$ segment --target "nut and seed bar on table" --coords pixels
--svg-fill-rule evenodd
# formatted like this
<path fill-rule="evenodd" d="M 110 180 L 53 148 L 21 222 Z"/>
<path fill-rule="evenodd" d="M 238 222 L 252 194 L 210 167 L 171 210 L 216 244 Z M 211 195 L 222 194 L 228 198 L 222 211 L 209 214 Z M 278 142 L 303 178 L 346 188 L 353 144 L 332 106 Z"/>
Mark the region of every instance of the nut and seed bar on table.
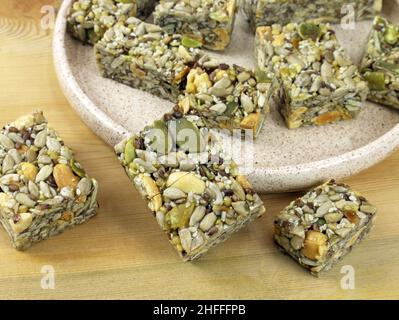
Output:
<path fill-rule="evenodd" d="M 346 185 L 332 180 L 316 188 L 294 201 L 278 215 L 275 221 L 275 241 L 282 250 L 314 275 L 318 275 L 320 272 L 327 271 L 338 261 L 348 253 L 368 234 L 372 227 L 376 216 L 377 209 L 373 206 L 362 196 Z"/>
<path fill-rule="evenodd" d="M 187 81 L 185 91 L 185 95 L 180 97 L 178 105 L 180 111 L 184 114 L 201 116 L 210 128 L 216 128 L 232 130 L 237 129 L 252 130 L 256 138 L 262 127 L 265 117 L 269 112 L 270 108 L 269 103 L 273 92 L 272 81 L 263 70 L 251 71 L 236 65 L 230 66 L 224 63 L 220 64 L 216 60 L 203 58 L 199 60 L 195 68 L 191 69 L 187 77 Z"/>
<path fill-rule="evenodd" d="M 46 120 L 41 112 L 37 112 L 32 115 L 24 116 L 4 127 L 0 134 L 0 221 L 10 237 L 14 247 L 19 250 L 26 250 L 34 243 L 58 234 L 71 226 L 81 224 L 93 216 L 98 206 L 96 201 L 98 186 L 96 180 L 89 178 L 74 157 L 72 150 L 66 146 L 54 130 L 48 126 Z"/>
<path fill-rule="evenodd" d="M 265 209 L 260 198 L 254 191 L 247 179 L 238 173 L 238 169 L 235 163 L 229 160 L 218 143 L 210 144 L 210 135 L 200 117 L 194 116 L 183 117 L 174 113 L 169 113 L 131 138 L 123 141 L 114 148 L 127 174 L 145 200 L 160 226 L 168 236 L 170 242 L 184 260 L 189 261 L 196 259 L 205 253 L 212 247 L 225 240 L 234 232 L 239 230 L 264 213 Z"/>
<path fill-rule="evenodd" d="M 370 92 L 368 99 L 375 102 L 398 109 L 399 109 L 399 25 L 392 24 L 387 20 L 381 17 L 376 17 L 374 22 L 366 52 L 361 64 L 361 71 L 365 79 L 369 84 Z"/>
<path fill-rule="evenodd" d="M 327 0 L 241 0 L 241 6 L 251 25 L 254 29 L 260 26 L 270 26 L 277 23 L 280 24 L 299 23 L 315 19 L 319 22 L 324 22 L 339 23 L 344 18 L 353 12 L 355 20 L 359 20 L 372 19 L 377 14 L 381 12 L 382 6 L 382 0 L 335 0 L 333 1 Z"/>
<path fill-rule="evenodd" d="M 341 120 L 353 119 L 361 110 L 363 103 L 367 97 L 368 91 L 367 83 L 361 79 L 358 69 L 350 60 L 348 55 L 338 41 L 334 32 L 328 24 L 319 24 L 308 22 L 300 24 L 289 24 L 283 27 L 279 25 L 261 27 L 257 28 L 256 37 L 256 55 L 258 64 L 261 69 L 274 71 L 281 87 L 277 98 L 280 112 L 284 117 L 289 128 L 296 128 L 306 125 L 323 125 Z"/>
<path fill-rule="evenodd" d="M 106 30 L 112 27 L 117 21 L 124 20 L 132 16 L 144 19 L 151 14 L 155 6 L 156 1 L 152 0 L 78 0 L 73 3 L 69 14 L 67 18 L 67 27 L 72 36 L 84 43 L 92 44 L 93 45 L 101 39 Z"/>
<path fill-rule="evenodd" d="M 115 80 L 135 88 L 143 90 L 175 102 L 185 86 L 185 80 L 190 68 L 202 55 L 201 50 L 197 48 L 198 44 L 194 39 L 179 35 L 169 35 L 159 26 L 143 22 L 136 18 L 132 17 L 123 23 L 118 23 L 112 28 L 107 31 L 95 47 L 97 63 L 101 73 L 105 77 Z"/>
<path fill-rule="evenodd" d="M 177 33 L 186 35 L 202 43 L 205 48 L 219 51 L 223 50 L 228 46 L 230 42 L 235 20 L 236 8 L 236 0 L 162 0 L 156 7 L 154 14 L 154 19 L 155 23 L 165 28 L 171 34 Z"/>

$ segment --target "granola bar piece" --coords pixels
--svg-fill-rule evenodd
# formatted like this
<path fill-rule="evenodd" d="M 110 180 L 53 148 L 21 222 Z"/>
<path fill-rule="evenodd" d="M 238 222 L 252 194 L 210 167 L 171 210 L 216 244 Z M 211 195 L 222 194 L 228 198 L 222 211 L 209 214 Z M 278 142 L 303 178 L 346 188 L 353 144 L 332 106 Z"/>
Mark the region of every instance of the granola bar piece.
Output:
<path fill-rule="evenodd" d="M 191 69 L 187 77 L 187 81 L 184 95 L 180 97 L 178 105 L 179 111 L 184 114 L 201 116 L 206 122 L 209 127 L 232 130 L 237 129 L 252 130 L 256 138 L 262 127 L 264 120 L 270 109 L 269 102 L 273 93 L 272 81 L 263 70 L 251 71 L 236 65 L 232 66 L 223 63 L 221 64 L 212 59 L 201 59 L 195 68 Z"/>
<path fill-rule="evenodd" d="M 308 20 L 315 19 L 319 22 L 325 22 L 338 23 L 345 20 L 345 17 L 352 18 L 352 13 L 355 20 L 360 20 L 371 19 L 377 14 L 381 12 L 382 6 L 382 0 L 335 0 L 333 1 L 325 0 L 241 0 L 241 4 L 244 12 L 253 28 L 261 26 L 269 26 L 275 24 L 301 23 Z"/>
<path fill-rule="evenodd" d="M 353 249 L 370 231 L 374 222 L 377 209 L 373 206 L 361 195 L 351 190 L 349 186 L 332 180 L 312 190 L 302 197 L 294 201 L 278 215 L 275 221 L 275 241 L 282 250 L 314 275 L 327 271 L 338 261 Z"/>
<path fill-rule="evenodd" d="M 333 31 L 328 24 L 319 24 L 308 22 L 300 24 L 289 24 L 283 27 L 278 25 L 259 27 L 256 33 L 256 54 L 259 67 L 265 70 L 274 71 L 281 88 L 277 94 L 277 98 L 280 112 L 285 119 L 288 127 L 292 129 L 307 125 L 323 125 L 341 120 L 353 119 L 361 110 L 363 103 L 367 97 L 368 91 L 367 83 L 362 80 L 357 67 L 353 64 L 345 51 L 338 41 Z"/>
<path fill-rule="evenodd" d="M 185 35 L 195 39 L 203 44 L 205 48 L 218 51 L 223 50 L 228 46 L 230 42 L 235 20 L 236 8 L 236 0 L 197 0 L 193 1 L 181 0 L 162 0 L 156 7 L 154 14 L 155 23 L 163 27 L 171 34 L 178 33 Z"/>
<path fill-rule="evenodd" d="M 54 130 L 48 126 L 46 120 L 41 112 L 37 112 L 32 115 L 23 116 L 12 123 L 4 127 L 0 134 L 0 221 L 10 237 L 14 247 L 19 250 L 26 250 L 34 243 L 58 234 L 70 227 L 83 223 L 94 215 L 98 206 L 96 201 L 98 186 L 96 180 L 89 178 L 74 157 L 72 150 L 66 146 Z"/>
<path fill-rule="evenodd" d="M 238 173 L 238 168 L 223 151 L 218 142 L 211 143 L 210 135 L 200 117 L 194 116 L 181 117 L 175 113 L 170 113 L 146 128 L 141 132 L 118 144 L 115 148 L 117 154 L 127 174 L 137 189 L 148 203 L 150 209 L 161 227 L 168 236 L 170 242 L 185 261 L 190 261 L 198 258 L 205 253 L 212 247 L 225 240 L 234 232 L 240 229 L 264 213 L 265 209 L 259 196 L 255 193 L 247 179 Z"/>
<path fill-rule="evenodd" d="M 375 19 L 368 44 L 366 52 L 361 64 L 361 71 L 366 81 L 368 81 L 370 92 L 368 99 L 375 102 L 398 109 L 399 109 L 399 25 L 393 24 L 378 15 Z"/>
<path fill-rule="evenodd" d="M 191 66 L 203 55 L 198 47 L 198 43 L 192 39 L 179 35 L 169 35 L 159 26 L 143 22 L 131 16 L 126 22 L 117 24 L 107 31 L 95 47 L 97 63 L 101 73 L 105 77 L 115 80 L 135 88 L 143 90 L 172 101 L 176 102 L 184 87 L 184 83 Z"/>
<path fill-rule="evenodd" d="M 72 5 L 67 20 L 67 27 L 72 36 L 84 43 L 95 45 L 94 44 L 101 39 L 106 30 L 112 27 L 117 22 L 121 20 L 125 20 L 130 17 L 137 17 L 143 20 L 151 14 L 155 6 L 156 1 L 152 0 L 76 0 Z"/>

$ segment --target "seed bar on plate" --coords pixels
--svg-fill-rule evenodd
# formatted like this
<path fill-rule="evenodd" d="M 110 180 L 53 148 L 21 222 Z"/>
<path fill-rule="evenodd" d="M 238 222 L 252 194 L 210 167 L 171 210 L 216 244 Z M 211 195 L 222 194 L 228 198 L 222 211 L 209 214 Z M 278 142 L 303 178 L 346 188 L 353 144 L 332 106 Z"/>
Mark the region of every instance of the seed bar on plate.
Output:
<path fill-rule="evenodd" d="M 335 0 L 333 1 L 327 0 L 241 0 L 242 7 L 251 25 L 254 29 L 260 26 L 269 26 L 276 24 L 301 23 L 315 18 L 318 22 L 325 22 L 338 23 L 348 21 L 352 19 L 359 20 L 371 19 L 382 10 L 382 0 Z"/>
<path fill-rule="evenodd" d="M 107 31 L 95 47 L 97 63 L 101 73 L 105 77 L 115 80 L 135 88 L 149 92 L 163 98 L 176 102 L 178 97 L 182 93 L 185 86 L 186 77 L 190 69 L 202 55 L 197 43 L 193 39 L 179 35 L 169 35 L 159 26 L 143 22 L 133 17 L 122 23 L 118 23 L 112 28 Z"/>
<path fill-rule="evenodd" d="M 365 79 L 369 84 L 370 92 L 368 99 L 375 102 L 398 109 L 399 109 L 399 25 L 393 24 L 378 15 L 375 19 L 369 40 L 366 52 L 361 64 L 361 71 Z"/>
<path fill-rule="evenodd" d="M 377 209 L 358 193 L 354 191 L 347 185 L 332 180 L 315 188 L 302 197 L 294 201 L 279 214 L 275 221 L 275 240 L 282 250 L 314 275 L 327 271 L 338 261 L 348 253 L 368 234 L 372 227 L 376 216 Z"/>
<path fill-rule="evenodd" d="M 205 253 L 212 247 L 225 240 L 234 232 L 239 230 L 264 213 L 265 209 L 261 200 L 245 177 L 239 174 L 236 164 L 231 161 L 217 142 L 211 143 L 214 139 L 209 139 L 212 135 L 206 128 L 200 117 L 194 116 L 183 117 L 174 113 L 169 113 L 136 135 L 119 143 L 115 148 L 117 154 L 127 174 L 139 192 L 148 203 L 150 209 L 161 227 L 168 236 L 170 242 L 185 261 L 190 261 L 198 258 Z"/>
<path fill-rule="evenodd" d="M 351 61 L 347 53 L 339 43 L 334 32 L 328 24 L 319 24 L 307 22 L 300 24 L 289 24 L 285 26 L 278 25 L 259 27 L 256 33 L 256 56 L 259 67 L 265 70 L 274 71 L 281 88 L 277 94 L 279 110 L 285 119 L 288 127 L 292 129 L 307 125 L 323 125 L 341 120 L 353 119 L 361 110 L 368 93 L 368 87 L 366 82 L 362 80 L 357 67 Z"/>
<path fill-rule="evenodd" d="M 103 34 L 117 22 L 121 20 L 125 20 L 130 17 L 137 17 L 143 20 L 151 14 L 155 6 L 156 1 L 152 0 L 77 0 L 72 5 L 67 20 L 67 27 L 72 36 L 84 43 L 92 44 L 93 45 L 102 38 Z"/>
<path fill-rule="evenodd" d="M 154 14 L 155 23 L 165 28 L 171 34 L 177 33 L 187 35 L 191 38 L 195 39 L 203 44 L 205 48 L 213 50 L 224 50 L 230 43 L 235 20 L 236 8 L 236 0 L 198 0 L 194 1 L 176 0 L 162 0 L 156 7 Z"/>
<path fill-rule="evenodd" d="M 216 60 L 203 58 L 199 60 L 195 68 L 191 69 L 187 77 L 185 93 L 180 99 L 178 105 L 180 110 L 183 114 L 198 115 L 202 117 L 209 127 L 232 130 L 237 129 L 252 130 L 256 138 L 262 127 L 264 120 L 270 109 L 269 102 L 275 89 L 272 86 L 272 81 L 263 70 L 252 71 L 235 65 L 231 66 L 224 63 L 220 64 Z"/>
<path fill-rule="evenodd" d="M 94 215 L 97 208 L 97 197 L 98 185 L 96 180 L 89 178 L 80 165 L 75 159 L 72 150 L 66 146 L 54 130 L 48 126 L 46 120 L 41 112 L 37 112 L 32 115 L 24 116 L 4 127 L 0 134 L 0 221 L 10 237 L 14 247 L 19 250 L 26 250 L 34 243 L 58 234 L 71 226 L 83 223 Z"/>

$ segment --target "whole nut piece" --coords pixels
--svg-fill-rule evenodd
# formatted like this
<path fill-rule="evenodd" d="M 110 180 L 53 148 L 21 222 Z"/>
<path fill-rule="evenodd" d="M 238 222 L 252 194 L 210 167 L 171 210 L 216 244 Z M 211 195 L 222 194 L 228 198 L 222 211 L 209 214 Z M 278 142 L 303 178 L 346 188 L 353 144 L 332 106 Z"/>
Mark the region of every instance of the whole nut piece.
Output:
<path fill-rule="evenodd" d="M 192 192 L 196 194 L 201 194 L 204 192 L 206 185 L 205 187 L 205 182 L 192 173 L 182 172 L 176 172 L 171 174 L 167 181 L 167 186 L 177 188 L 186 193 Z"/>
<path fill-rule="evenodd" d="M 59 189 L 61 189 L 65 187 L 69 187 L 73 189 L 75 189 L 79 181 L 78 177 L 74 175 L 71 169 L 68 165 L 62 164 L 58 164 L 54 167 L 53 171 L 53 175 L 56 183 Z"/>
<path fill-rule="evenodd" d="M 180 230 L 179 231 L 179 235 L 182 247 L 183 248 L 185 252 L 190 253 L 191 249 L 192 239 L 191 232 L 187 229 L 182 229 Z"/>
<path fill-rule="evenodd" d="M 151 199 L 160 193 L 159 189 L 154 180 L 149 176 L 142 174 L 140 175 L 139 176 L 139 180 L 141 180 L 143 188 L 146 193 L 146 196 L 150 199 Z"/>
<path fill-rule="evenodd" d="M 34 123 L 35 119 L 33 115 L 24 115 L 26 116 L 22 116 L 16 120 L 12 123 L 10 125 L 20 130 L 31 127 L 35 124 Z"/>
<path fill-rule="evenodd" d="M 155 212 L 159 210 L 162 206 L 163 200 L 162 202 L 162 197 L 159 193 L 158 195 L 154 196 L 151 200 L 149 204 L 149 207 L 151 211 Z"/>
<path fill-rule="evenodd" d="M 154 212 L 158 211 L 162 206 L 163 201 L 158 187 L 153 179 L 149 176 L 142 174 L 140 174 L 135 181 L 136 184 L 143 194 L 143 196 L 147 197 L 150 201 L 148 205 L 150 209 Z"/>
<path fill-rule="evenodd" d="M 245 176 L 239 175 L 236 178 L 236 179 L 244 189 L 252 189 L 252 185 L 251 184 Z"/>
<path fill-rule="evenodd" d="M 11 227 L 16 234 L 19 234 L 29 228 L 32 223 L 33 219 L 33 217 L 31 213 L 21 213 L 19 216 L 19 220 L 16 222 L 15 222 L 11 219 L 10 218 L 9 223 Z"/>
<path fill-rule="evenodd" d="M 38 168 L 34 165 L 30 163 L 26 162 L 22 163 L 21 164 L 21 174 L 25 176 L 25 178 L 29 180 L 30 181 L 35 181 L 36 177 L 38 173 Z"/>
<path fill-rule="evenodd" d="M 8 201 L 12 198 L 11 197 L 5 193 L 1 192 L 0 195 L 0 207 L 5 206 L 7 206 Z"/>
<path fill-rule="evenodd" d="M 323 260 L 328 251 L 327 242 L 327 236 L 317 231 L 309 230 L 306 234 L 304 245 L 301 251 L 303 255 L 312 260 L 320 261 Z"/>

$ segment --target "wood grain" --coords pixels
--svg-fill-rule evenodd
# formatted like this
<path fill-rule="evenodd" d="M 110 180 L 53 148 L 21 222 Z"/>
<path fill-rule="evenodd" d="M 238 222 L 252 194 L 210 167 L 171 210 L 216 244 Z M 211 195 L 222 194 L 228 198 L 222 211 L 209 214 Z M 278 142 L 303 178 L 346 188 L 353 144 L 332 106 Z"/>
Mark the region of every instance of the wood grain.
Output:
<path fill-rule="evenodd" d="M 46 299 L 113 298 L 123 299 L 132 298 L 154 299 L 189 298 L 237 298 L 310 299 L 315 298 L 332 299 L 378 298 L 399 299 L 399 152 L 369 170 L 347 180 L 353 187 L 366 195 L 380 210 L 376 226 L 368 239 L 329 273 L 318 279 L 312 277 L 276 249 L 271 239 L 272 219 L 288 202 L 295 198 L 297 194 L 263 195 L 269 213 L 245 230 L 235 235 L 198 262 L 185 264 L 180 261 L 137 193 L 130 185 L 111 150 L 86 127 L 70 107 L 59 88 L 52 64 L 51 49 L 51 32 L 40 28 L 41 6 L 58 3 L 54 0 L 3 0 L 0 9 L 0 122 L 5 123 L 19 116 L 39 108 L 44 111 L 52 125 L 57 129 L 68 144 L 77 151 L 77 156 L 90 174 L 99 180 L 101 189 L 99 215 L 87 223 L 50 240 L 38 244 L 26 253 L 16 252 L 10 245 L 6 233 L 0 230 L 0 298 Z M 356 290 L 343 290 L 340 284 L 342 276 L 340 270 L 343 265 L 352 265 L 356 272 Z M 54 290 L 43 290 L 40 285 L 42 276 L 41 269 L 45 265 L 53 265 L 56 273 L 56 286 Z"/>

